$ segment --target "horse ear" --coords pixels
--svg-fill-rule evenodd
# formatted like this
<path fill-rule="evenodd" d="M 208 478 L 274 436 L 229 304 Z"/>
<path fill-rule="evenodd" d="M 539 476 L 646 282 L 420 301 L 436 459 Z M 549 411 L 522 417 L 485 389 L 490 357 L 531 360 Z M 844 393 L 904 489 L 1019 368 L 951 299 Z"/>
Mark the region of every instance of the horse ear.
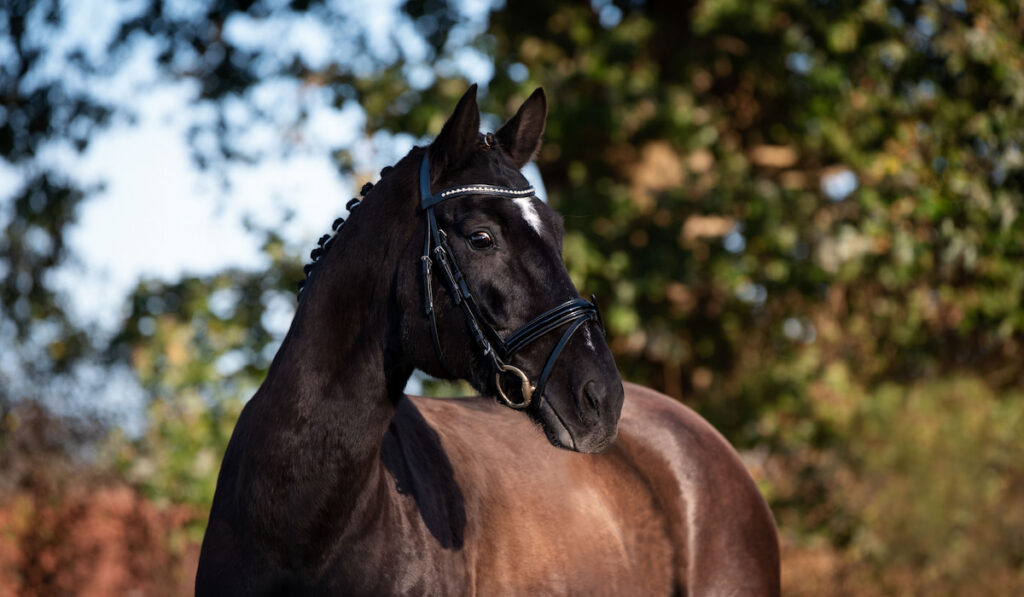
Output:
<path fill-rule="evenodd" d="M 544 131 L 547 113 L 547 105 L 546 96 L 542 88 L 537 88 L 521 106 L 514 117 L 507 122 L 495 135 L 502 148 L 508 153 L 516 167 L 521 168 L 531 160 L 539 149 L 541 142 L 541 136 Z"/>
<path fill-rule="evenodd" d="M 471 154 L 477 142 L 480 126 L 480 115 L 476 100 L 477 90 L 477 84 L 472 84 L 462 97 L 451 115 L 444 125 L 441 131 L 430 147 L 431 175 L 432 179 L 436 179 L 439 174 L 446 169 L 459 167 Z"/>

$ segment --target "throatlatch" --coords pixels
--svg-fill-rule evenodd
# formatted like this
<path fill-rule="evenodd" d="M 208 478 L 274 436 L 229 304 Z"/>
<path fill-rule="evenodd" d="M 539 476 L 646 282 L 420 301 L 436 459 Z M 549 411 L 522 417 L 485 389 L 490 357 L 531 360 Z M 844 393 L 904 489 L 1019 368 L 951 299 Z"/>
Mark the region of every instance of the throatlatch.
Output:
<path fill-rule="evenodd" d="M 434 266 L 439 267 L 456 304 L 461 306 L 471 331 L 484 356 L 490 359 L 495 371 L 495 383 L 501 402 L 514 409 L 525 409 L 532 401 L 534 396 L 542 396 L 548 378 L 558 357 L 574 333 L 587 321 L 596 320 L 604 333 L 603 323 L 594 295 L 591 301 L 575 298 L 553 308 L 532 319 L 503 340 L 484 319 L 448 244 L 445 232 L 439 229 L 433 208 L 443 200 L 472 195 L 524 198 L 533 196 L 535 192 L 532 186 L 517 189 L 486 184 L 474 184 L 451 187 L 431 194 L 429 154 L 428 149 L 424 153 L 419 175 L 421 207 L 425 214 L 426 228 L 424 251 L 421 258 L 425 292 L 424 309 L 430 320 L 432 339 L 440 361 L 449 374 L 454 376 L 441 347 L 434 311 L 431 275 Z M 548 333 L 566 325 L 567 329 L 552 350 L 536 384 L 531 383 L 529 376 L 519 368 L 509 364 L 516 353 Z M 510 373 L 519 381 L 523 398 L 519 403 L 510 399 L 502 384 L 502 376 Z"/>

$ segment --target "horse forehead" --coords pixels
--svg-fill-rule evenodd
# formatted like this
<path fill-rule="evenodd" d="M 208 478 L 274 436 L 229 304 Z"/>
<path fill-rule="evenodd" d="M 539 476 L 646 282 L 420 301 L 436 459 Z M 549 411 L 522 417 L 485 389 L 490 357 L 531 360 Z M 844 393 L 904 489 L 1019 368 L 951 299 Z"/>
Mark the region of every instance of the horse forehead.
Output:
<path fill-rule="evenodd" d="M 491 184 L 508 188 L 519 188 L 530 185 L 528 181 L 519 169 L 514 166 L 496 152 L 483 152 L 478 156 L 479 160 L 471 170 L 475 170 L 471 176 L 483 177 L 490 180 L 485 184 Z M 544 227 L 542 216 L 534 203 L 534 197 L 522 197 L 511 200 L 516 209 L 511 212 L 522 219 L 538 236 L 543 236 Z M 503 198 L 496 197 L 492 199 L 502 200 Z"/>
<path fill-rule="evenodd" d="M 530 230 L 543 240 L 550 235 L 544 233 L 548 226 L 545 222 L 547 215 L 542 208 L 538 209 L 537 200 L 533 197 L 526 197 L 514 198 L 486 196 L 480 198 L 480 202 L 476 206 L 481 212 L 505 222 L 505 228 L 511 234 L 527 238 L 531 237 Z"/>
<path fill-rule="evenodd" d="M 537 208 L 534 202 L 535 198 L 531 196 L 529 197 L 520 197 L 512 199 L 513 204 L 516 206 L 518 213 L 527 224 L 538 235 L 543 237 L 543 224 L 542 217 Z M 523 175 L 521 171 L 508 164 L 498 161 L 494 164 L 503 176 L 511 179 L 513 183 L 504 186 L 519 187 L 529 186 L 529 182 Z"/>
<path fill-rule="evenodd" d="M 533 197 L 513 198 L 513 202 L 518 208 L 523 218 L 530 227 L 540 236 L 543 229 L 541 219 L 533 203 Z"/>

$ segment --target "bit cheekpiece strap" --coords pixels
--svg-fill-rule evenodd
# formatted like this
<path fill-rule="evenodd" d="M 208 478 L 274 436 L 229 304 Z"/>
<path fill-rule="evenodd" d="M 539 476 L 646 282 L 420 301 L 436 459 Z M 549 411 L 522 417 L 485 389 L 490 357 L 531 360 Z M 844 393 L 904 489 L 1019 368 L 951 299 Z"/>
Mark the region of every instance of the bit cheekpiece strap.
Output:
<path fill-rule="evenodd" d="M 483 317 L 447 242 L 447 235 L 438 227 L 433 207 L 444 200 L 471 195 L 484 195 L 513 198 L 531 197 L 535 192 L 532 186 L 516 189 L 486 184 L 475 184 L 452 187 L 431 194 L 429 149 L 424 154 L 419 173 L 419 187 L 421 198 L 421 207 L 426 217 L 425 249 L 421 258 L 425 292 L 424 309 L 430 320 L 432 339 L 441 364 L 451 376 L 455 376 L 444 355 L 440 342 L 434 311 L 431 269 L 435 266 L 439 268 L 456 304 L 462 308 L 475 341 L 482 351 L 482 355 L 489 358 L 495 371 L 495 382 L 500 399 L 506 405 L 515 409 L 527 408 L 534 396 L 542 396 L 549 375 L 558 357 L 571 337 L 586 321 L 595 320 L 603 328 L 603 323 L 594 296 L 592 302 L 581 298 L 571 299 L 531 320 L 503 340 Z M 531 383 L 529 376 L 519 368 L 511 365 L 510 361 L 515 354 L 544 335 L 566 325 L 566 330 L 551 352 L 536 384 Z M 522 401 L 512 401 L 502 386 L 502 377 L 509 373 L 520 382 Z"/>

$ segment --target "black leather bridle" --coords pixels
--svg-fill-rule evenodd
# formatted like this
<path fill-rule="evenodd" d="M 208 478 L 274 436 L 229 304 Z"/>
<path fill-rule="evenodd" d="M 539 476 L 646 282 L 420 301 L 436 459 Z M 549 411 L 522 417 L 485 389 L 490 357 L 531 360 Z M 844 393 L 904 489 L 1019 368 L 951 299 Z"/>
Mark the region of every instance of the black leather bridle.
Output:
<path fill-rule="evenodd" d="M 433 343 L 442 366 L 454 376 L 441 348 L 435 316 L 431 278 L 432 266 L 436 265 L 441 271 L 454 300 L 462 308 L 475 341 L 493 366 L 498 394 L 503 404 L 515 409 L 525 409 L 535 396 L 542 396 L 547 379 L 558 357 L 574 333 L 587 321 L 596 320 L 604 334 L 603 322 L 594 295 L 591 301 L 575 298 L 553 308 L 532 319 L 503 340 L 484 318 L 477 302 L 473 296 L 447 242 L 447 233 L 439 229 L 434 211 L 436 205 L 448 199 L 472 195 L 480 195 L 513 198 L 526 198 L 535 195 L 532 186 L 517 189 L 486 184 L 471 184 L 447 188 L 433 194 L 430 189 L 429 150 L 424 153 L 419 175 L 421 206 L 426 218 L 426 236 L 423 254 L 421 258 L 425 292 L 425 310 L 430 320 Z M 567 329 L 552 350 L 536 384 L 532 384 L 526 373 L 509 363 L 516 353 L 548 333 L 566 325 Z M 523 399 L 521 403 L 511 400 L 502 386 L 502 375 L 511 374 L 519 379 Z"/>

